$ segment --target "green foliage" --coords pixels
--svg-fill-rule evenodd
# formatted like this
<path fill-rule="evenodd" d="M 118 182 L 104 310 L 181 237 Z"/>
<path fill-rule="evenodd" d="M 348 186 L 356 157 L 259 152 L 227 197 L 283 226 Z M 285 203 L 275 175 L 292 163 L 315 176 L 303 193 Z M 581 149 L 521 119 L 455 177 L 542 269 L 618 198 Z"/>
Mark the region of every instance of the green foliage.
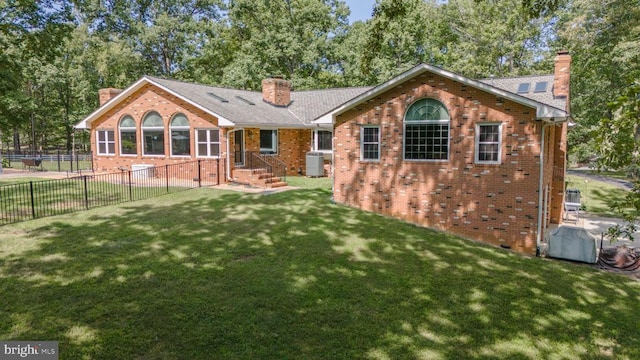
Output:
<path fill-rule="evenodd" d="M 335 70 L 336 62 L 336 43 L 347 31 L 347 19 L 348 9 L 343 1 L 333 0 L 299 0 L 281 1 L 259 0 L 236 0 L 229 3 L 228 18 L 229 26 L 225 37 L 234 51 L 233 58 L 224 69 L 222 83 L 228 86 L 256 90 L 260 88 L 261 80 L 270 75 L 281 75 L 292 80 L 297 89 L 320 88 L 335 85 L 334 77 L 325 75 Z"/>
<path fill-rule="evenodd" d="M 637 170 L 640 166 L 640 82 L 636 81 L 628 86 L 616 100 L 609 104 L 611 117 L 602 118 L 596 140 L 600 156 L 599 161 L 600 167 L 618 169 L 628 168 L 637 176 Z M 623 235 L 629 237 L 636 231 L 635 221 L 640 213 L 640 183 L 636 177 L 633 189 L 621 203 L 615 206 L 616 211 L 626 220 L 626 225 L 610 229 L 609 235 L 614 238 Z M 626 211 L 630 206 L 633 211 Z"/>
<path fill-rule="evenodd" d="M 595 157 L 594 130 L 602 118 L 613 118 L 611 110 L 603 105 L 615 100 L 632 80 L 640 77 L 640 8 L 635 0 L 426 0 L 377 0 L 370 20 L 348 24 L 349 9 L 343 0 L 176 0 L 114 1 L 0 0 L 0 132 L 11 135 L 14 145 L 71 147 L 72 126 L 97 108 L 97 90 L 104 87 L 125 88 L 145 74 L 240 88 L 258 90 L 262 79 L 270 75 L 284 75 L 298 89 L 367 85 L 376 85 L 421 62 L 443 67 L 469 77 L 508 76 L 551 72 L 555 49 L 568 49 L 572 55 L 572 112 L 576 125 L 569 133 L 571 159 L 581 162 Z"/>
<path fill-rule="evenodd" d="M 571 109 L 576 125 L 569 133 L 570 152 L 577 151 L 576 144 L 586 144 L 595 151 L 596 146 L 594 129 L 598 127 L 601 119 L 613 117 L 612 108 L 606 106 L 622 95 L 630 82 L 640 77 L 640 47 L 638 42 L 640 38 L 640 10 L 637 0 L 605 0 L 601 1 L 583 0 L 574 0 L 569 2 L 557 12 L 557 23 L 554 29 L 558 36 L 557 47 L 569 50 L 573 57 L 571 84 Z"/>

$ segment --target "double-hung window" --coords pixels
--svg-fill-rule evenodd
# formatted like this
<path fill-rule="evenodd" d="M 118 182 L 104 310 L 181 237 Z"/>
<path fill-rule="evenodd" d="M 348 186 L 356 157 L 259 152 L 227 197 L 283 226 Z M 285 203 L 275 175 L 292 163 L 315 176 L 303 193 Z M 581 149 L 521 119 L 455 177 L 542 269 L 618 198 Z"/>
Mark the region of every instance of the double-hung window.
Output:
<path fill-rule="evenodd" d="M 132 117 L 127 115 L 121 119 L 120 124 L 120 155 L 136 155 L 137 153 L 136 124 Z"/>
<path fill-rule="evenodd" d="M 363 126 L 360 133 L 361 141 L 361 147 L 360 151 L 361 155 L 361 160 L 366 161 L 378 161 L 380 158 L 380 128 L 377 126 Z"/>
<path fill-rule="evenodd" d="M 201 157 L 218 157 L 220 154 L 220 133 L 219 129 L 197 129 L 196 132 L 196 139 L 197 143 L 196 148 L 197 152 L 196 156 Z"/>
<path fill-rule="evenodd" d="M 165 155 L 164 144 L 164 133 L 165 131 L 162 117 L 156 112 L 151 112 L 146 114 L 143 120 L 142 125 L 143 147 L 143 155 Z"/>
<path fill-rule="evenodd" d="M 98 155 L 115 155 L 115 147 L 114 130 L 96 130 L 97 144 Z"/>
<path fill-rule="evenodd" d="M 190 156 L 190 129 L 189 122 L 186 116 L 182 114 L 178 114 L 173 117 L 170 124 L 171 140 L 171 156 Z"/>
<path fill-rule="evenodd" d="M 501 160 L 500 158 L 501 152 L 501 124 L 497 123 L 482 123 L 476 125 L 476 138 L 475 159 L 476 163 L 499 164 Z"/>
<path fill-rule="evenodd" d="M 277 134 L 278 134 L 277 130 L 260 130 L 260 152 L 268 154 L 276 154 L 277 152 L 278 138 Z"/>
<path fill-rule="evenodd" d="M 433 161 L 443 161 L 449 159 L 449 137 L 450 117 L 448 111 L 442 103 L 434 99 L 424 98 L 413 103 L 408 109 L 404 119 L 404 160 Z"/>
<path fill-rule="evenodd" d="M 314 150 L 324 152 L 332 152 L 332 139 L 333 135 L 331 131 L 325 130 L 315 130 L 314 133 Z"/>

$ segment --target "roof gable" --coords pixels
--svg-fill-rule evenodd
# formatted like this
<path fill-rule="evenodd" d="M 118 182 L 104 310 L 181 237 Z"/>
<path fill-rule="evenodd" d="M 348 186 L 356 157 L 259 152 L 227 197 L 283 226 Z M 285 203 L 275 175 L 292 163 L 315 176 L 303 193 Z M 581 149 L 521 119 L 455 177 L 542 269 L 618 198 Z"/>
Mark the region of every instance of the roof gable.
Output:
<path fill-rule="evenodd" d="M 509 87 L 501 88 L 495 85 L 488 84 L 482 81 L 470 79 L 455 73 L 427 64 L 421 64 L 369 90 L 326 113 L 315 121 L 318 124 L 333 124 L 335 117 L 351 109 L 356 106 L 368 101 L 403 83 L 424 73 L 429 72 L 483 91 L 512 101 L 536 110 L 536 118 L 540 120 L 551 122 L 561 122 L 566 120 L 570 115 L 562 108 L 556 107 L 561 105 L 560 101 L 554 102 L 553 104 L 541 102 L 542 98 L 536 99 L 519 95 L 514 92 L 504 89 Z"/>

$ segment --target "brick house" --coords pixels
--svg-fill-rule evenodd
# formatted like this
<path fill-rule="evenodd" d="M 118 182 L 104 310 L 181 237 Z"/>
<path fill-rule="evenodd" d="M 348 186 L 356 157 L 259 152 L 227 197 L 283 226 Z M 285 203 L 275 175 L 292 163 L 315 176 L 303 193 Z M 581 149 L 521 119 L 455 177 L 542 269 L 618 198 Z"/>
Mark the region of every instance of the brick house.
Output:
<path fill-rule="evenodd" d="M 525 253 L 534 254 L 549 223 L 559 223 L 562 218 L 566 153 L 567 125 L 569 118 L 569 74 L 571 58 L 566 51 L 556 55 L 554 74 L 510 78 L 473 80 L 424 63 L 378 86 L 291 92 L 291 83 L 280 78 L 264 79 L 261 92 L 207 86 L 145 76 L 125 90 L 105 89 L 100 91 L 100 107 L 75 127 L 90 130 L 95 171 L 109 171 L 211 158 L 221 159 L 226 180 L 257 184 L 262 176 L 253 172 L 253 162 L 274 161 L 285 166 L 287 175 L 305 174 L 305 154 L 310 150 L 324 152 L 333 179 L 333 195 L 336 202 L 403 219 L 407 221 Z M 270 179 L 263 186 L 282 185 Z"/>
<path fill-rule="evenodd" d="M 126 89 L 100 89 L 100 107 L 74 127 L 89 130 L 95 171 L 108 172 L 139 169 L 148 166 L 160 166 L 202 159 L 222 159 L 224 168 L 218 171 L 225 174 L 226 180 L 270 187 L 287 185 L 272 173 L 265 177 L 261 165 L 283 169 L 287 175 L 305 174 L 305 154 L 311 150 L 326 154 L 327 166 L 331 157 L 332 125 L 321 126 L 313 123 L 318 117 L 370 88 L 362 87 L 293 92 L 289 81 L 279 78 L 264 79 L 262 92 L 215 87 L 145 76 Z"/>
<path fill-rule="evenodd" d="M 567 52 L 559 52 L 555 59 L 555 71 L 553 75 L 498 79 L 472 80 L 436 67 L 422 64 L 346 102 L 316 122 L 334 124 L 334 177 L 333 194 L 336 202 L 383 214 L 487 243 L 513 249 L 521 253 L 535 254 L 547 225 L 561 222 L 563 208 L 567 137 L 567 125 L 569 118 L 569 74 L 571 58 Z"/>

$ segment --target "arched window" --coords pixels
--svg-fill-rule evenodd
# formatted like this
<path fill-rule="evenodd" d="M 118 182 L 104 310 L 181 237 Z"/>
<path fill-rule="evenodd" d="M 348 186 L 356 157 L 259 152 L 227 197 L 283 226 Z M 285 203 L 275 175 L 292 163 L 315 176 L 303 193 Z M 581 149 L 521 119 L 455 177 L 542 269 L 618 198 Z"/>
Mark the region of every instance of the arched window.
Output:
<path fill-rule="evenodd" d="M 127 115 L 121 119 L 119 127 L 120 133 L 120 151 L 122 155 L 133 155 L 137 154 L 137 148 L 136 125 L 134 120 L 131 116 Z"/>
<path fill-rule="evenodd" d="M 448 112 L 442 103 L 434 99 L 424 98 L 413 103 L 408 109 L 405 115 L 404 122 L 404 160 L 448 160 L 449 148 L 449 133 L 450 117 Z"/>
<path fill-rule="evenodd" d="M 182 114 L 178 114 L 173 117 L 170 124 L 171 138 L 171 156 L 190 156 L 190 129 L 189 122 L 186 116 Z"/>
<path fill-rule="evenodd" d="M 144 155 L 165 155 L 164 144 L 164 124 L 160 115 L 156 112 L 150 112 L 145 115 L 142 125 L 143 147 Z"/>

